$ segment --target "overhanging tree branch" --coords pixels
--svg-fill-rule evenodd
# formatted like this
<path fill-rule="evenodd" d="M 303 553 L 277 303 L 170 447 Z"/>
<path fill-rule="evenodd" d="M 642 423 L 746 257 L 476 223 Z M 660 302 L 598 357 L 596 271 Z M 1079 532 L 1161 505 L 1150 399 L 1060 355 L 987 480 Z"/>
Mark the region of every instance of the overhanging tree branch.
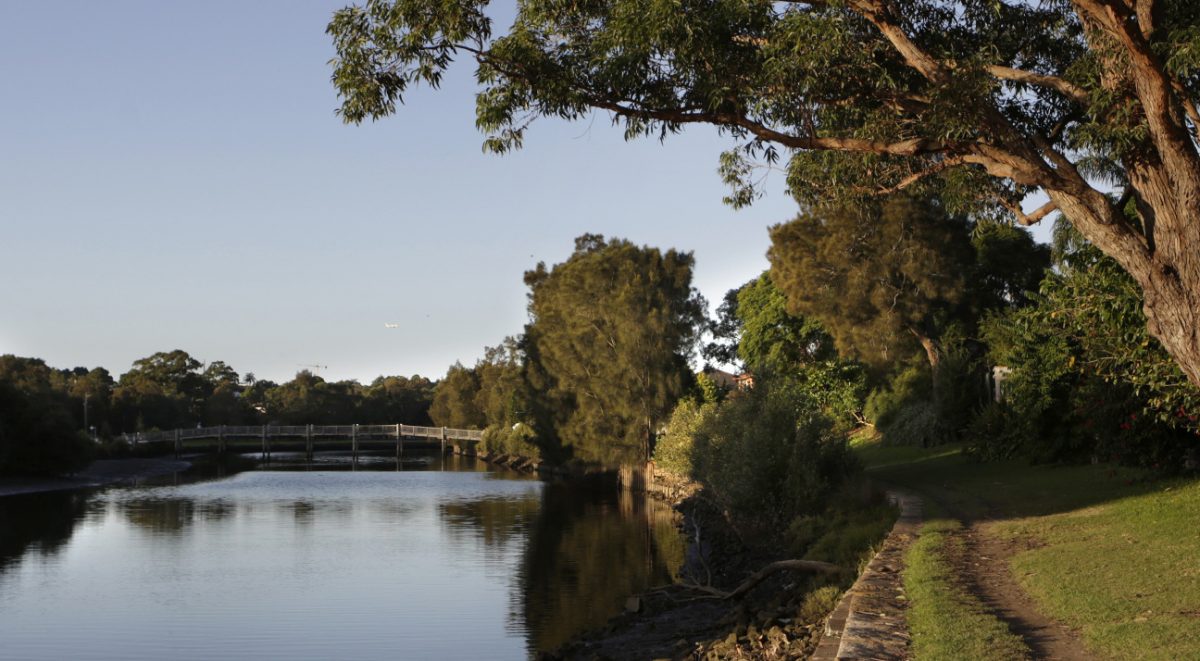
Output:
<path fill-rule="evenodd" d="M 610 101 L 594 96 L 587 99 L 586 104 L 625 116 L 674 123 L 704 123 L 741 128 L 761 139 L 797 149 L 841 151 L 906 156 L 949 152 L 955 145 L 922 138 L 906 139 L 892 142 L 843 137 L 802 136 L 784 133 L 766 126 L 743 115 L 734 113 L 679 109 L 661 109 L 639 108 Z"/>

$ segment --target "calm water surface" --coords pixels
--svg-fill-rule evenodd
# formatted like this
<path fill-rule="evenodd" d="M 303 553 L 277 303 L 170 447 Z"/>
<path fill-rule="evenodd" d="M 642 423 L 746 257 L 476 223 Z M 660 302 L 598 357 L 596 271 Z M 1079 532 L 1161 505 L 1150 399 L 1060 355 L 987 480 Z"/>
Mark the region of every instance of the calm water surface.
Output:
<path fill-rule="evenodd" d="M 554 647 L 578 631 L 598 625 L 620 610 L 628 594 L 667 581 L 683 560 L 683 545 L 669 511 L 654 503 L 602 491 L 591 491 L 485 470 L 473 462 L 432 459 L 396 470 L 394 463 L 378 461 L 378 470 L 345 471 L 336 461 L 297 469 L 287 464 L 189 483 L 0 498 L 0 659 L 438 659 L 443 658 L 520 659 Z"/>

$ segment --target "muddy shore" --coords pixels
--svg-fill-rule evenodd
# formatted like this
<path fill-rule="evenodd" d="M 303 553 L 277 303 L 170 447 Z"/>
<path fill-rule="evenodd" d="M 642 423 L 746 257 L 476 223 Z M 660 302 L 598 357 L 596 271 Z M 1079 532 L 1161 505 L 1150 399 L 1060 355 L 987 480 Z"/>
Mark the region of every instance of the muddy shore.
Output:
<path fill-rule="evenodd" d="M 165 475 L 185 470 L 191 467 L 191 462 L 169 458 L 127 458 L 98 460 L 84 470 L 72 476 L 46 478 L 38 477 L 0 477 L 0 497 L 23 494 L 99 487 L 113 484 L 134 482 L 138 480 Z"/>

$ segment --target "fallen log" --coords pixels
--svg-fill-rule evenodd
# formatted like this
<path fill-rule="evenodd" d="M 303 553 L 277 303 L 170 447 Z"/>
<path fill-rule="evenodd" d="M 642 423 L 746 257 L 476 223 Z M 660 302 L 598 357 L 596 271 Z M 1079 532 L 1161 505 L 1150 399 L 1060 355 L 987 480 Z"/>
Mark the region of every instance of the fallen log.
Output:
<path fill-rule="evenodd" d="M 776 561 L 767 565 L 747 578 L 732 591 L 725 592 L 712 587 L 689 583 L 681 584 L 685 587 L 707 593 L 717 598 L 725 600 L 741 598 L 769 576 L 780 571 L 791 570 L 830 574 L 836 574 L 845 570 L 840 566 L 825 562 L 793 559 Z"/>

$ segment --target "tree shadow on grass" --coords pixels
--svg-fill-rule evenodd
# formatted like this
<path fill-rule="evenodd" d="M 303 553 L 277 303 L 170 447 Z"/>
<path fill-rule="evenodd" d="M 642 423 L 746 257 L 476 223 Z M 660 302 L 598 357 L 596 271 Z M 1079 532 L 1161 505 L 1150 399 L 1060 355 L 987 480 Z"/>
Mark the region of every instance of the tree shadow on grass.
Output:
<path fill-rule="evenodd" d="M 980 462 L 966 455 L 959 449 L 931 449 L 924 453 L 913 453 L 904 458 L 867 468 L 868 475 L 884 483 L 908 488 L 927 496 L 927 518 L 941 514 L 971 520 L 986 518 L 1018 518 L 1063 513 L 1160 490 L 1180 481 L 1160 478 L 1145 470 L 1104 464 L 1086 465 L 1033 465 L 1019 460 Z"/>

